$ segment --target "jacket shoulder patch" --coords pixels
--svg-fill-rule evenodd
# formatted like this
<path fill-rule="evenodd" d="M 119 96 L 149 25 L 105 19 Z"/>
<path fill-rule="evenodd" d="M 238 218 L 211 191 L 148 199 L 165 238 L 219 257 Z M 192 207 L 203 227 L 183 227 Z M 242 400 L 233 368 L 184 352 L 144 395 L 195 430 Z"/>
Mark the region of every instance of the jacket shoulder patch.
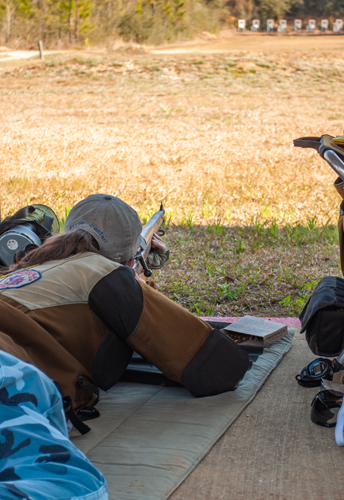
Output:
<path fill-rule="evenodd" d="M 41 278 L 41 273 L 35 270 L 30 269 L 15 272 L 0 279 L 0 290 L 11 289 L 16 288 L 20 288 L 29 284 Z"/>

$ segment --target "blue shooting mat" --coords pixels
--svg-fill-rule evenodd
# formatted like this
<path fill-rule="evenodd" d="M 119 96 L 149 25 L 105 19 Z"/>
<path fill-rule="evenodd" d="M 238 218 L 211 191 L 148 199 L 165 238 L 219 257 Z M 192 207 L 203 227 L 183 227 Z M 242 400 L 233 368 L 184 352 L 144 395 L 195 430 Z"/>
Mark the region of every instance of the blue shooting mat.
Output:
<path fill-rule="evenodd" d="M 107 392 L 101 394 L 101 400 L 97 406 L 102 417 L 88 423 L 92 430 L 84 436 L 77 435 L 74 429 L 70 435 L 74 443 L 104 475 L 107 481 L 110 500 L 166 500 L 192 471 L 255 396 L 270 374 L 290 348 L 295 330 L 288 327 L 288 336 L 276 342 L 260 356 L 247 373 L 236 390 L 211 397 L 195 398 L 185 389 L 129 383 L 119 383 Z"/>

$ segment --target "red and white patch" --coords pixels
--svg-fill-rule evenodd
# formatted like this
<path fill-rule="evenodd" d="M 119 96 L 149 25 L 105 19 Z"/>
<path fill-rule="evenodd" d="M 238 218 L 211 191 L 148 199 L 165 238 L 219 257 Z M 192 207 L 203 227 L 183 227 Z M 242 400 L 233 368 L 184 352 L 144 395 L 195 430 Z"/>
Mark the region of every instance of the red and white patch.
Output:
<path fill-rule="evenodd" d="M 19 288 L 27 285 L 41 278 L 41 273 L 35 270 L 31 269 L 27 269 L 25 270 L 19 271 L 6 276 L 0 279 L 0 290 L 15 288 Z"/>

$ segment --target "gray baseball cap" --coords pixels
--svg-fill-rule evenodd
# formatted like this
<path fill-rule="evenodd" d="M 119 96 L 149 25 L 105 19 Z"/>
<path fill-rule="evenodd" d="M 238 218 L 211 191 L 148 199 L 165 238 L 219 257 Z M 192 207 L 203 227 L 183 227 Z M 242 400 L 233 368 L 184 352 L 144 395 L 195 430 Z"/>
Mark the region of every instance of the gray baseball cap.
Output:
<path fill-rule="evenodd" d="M 67 232 L 77 229 L 83 229 L 92 235 L 98 243 L 100 251 L 102 254 L 119 262 L 124 263 L 134 256 L 141 244 L 141 237 L 142 225 L 136 211 L 131 207 L 120 199 L 111 195 L 97 194 L 89 196 L 75 205 L 71 210 L 66 220 L 64 230 Z"/>

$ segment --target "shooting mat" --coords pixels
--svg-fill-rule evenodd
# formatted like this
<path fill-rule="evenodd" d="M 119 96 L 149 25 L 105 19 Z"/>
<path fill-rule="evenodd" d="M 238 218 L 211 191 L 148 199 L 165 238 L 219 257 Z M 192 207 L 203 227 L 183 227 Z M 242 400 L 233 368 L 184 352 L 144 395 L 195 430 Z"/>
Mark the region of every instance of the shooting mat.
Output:
<path fill-rule="evenodd" d="M 73 429 L 71 436 L 74 443 L 104 475 L 107 481 L 110 500 L 166 500 L 192 471 L 255 396 L 271 372 L 290 348 L 295 329 L 289 327 L 287 337 L 273 344 L 270 349 L 265 349 L 264 353 L 246 374 L 236 391 L 205 398 L 194 398 L 184 388 L 171 388 L 129 383 L 119 383 L 107 392 L 101 394 L 101 400 L 97 406 L 102 417 L 88 423 L 92 430 L 84 436 L 77 435 Z"/>

